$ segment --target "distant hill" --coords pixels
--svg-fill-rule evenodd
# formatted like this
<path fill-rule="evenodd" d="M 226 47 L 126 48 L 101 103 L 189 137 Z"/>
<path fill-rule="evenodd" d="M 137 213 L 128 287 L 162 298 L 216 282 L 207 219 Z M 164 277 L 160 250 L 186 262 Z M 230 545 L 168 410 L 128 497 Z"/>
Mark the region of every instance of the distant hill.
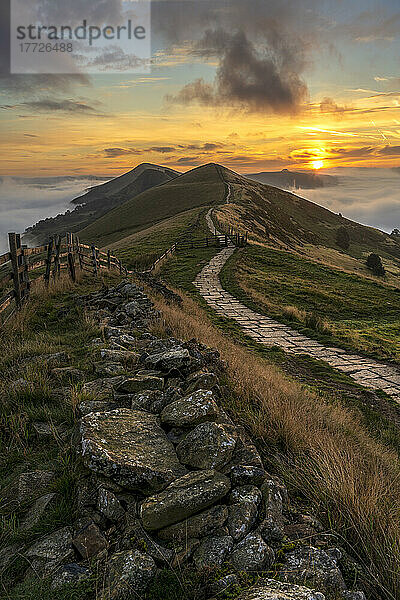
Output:
<path fill-rule="evenodd" d="M 223 203 L 226 188 L 222 174 L 223 167 L 213 164 L 209 164 L 192 170 L 161 185 L 149 189 L 144 192 L 129 199 L 81 230 L 78 235 L 84 240 L 93 241 L 102 246 L 111 244 L 154 225 L 164 220 L 197 207 Z"/>
<path fill-rule="evenodd" d="M 307 173 L 303 172 L 292 172 L 284 168 L 282 171 L 276 172 L 263 172 L 245 175 L 245 177 L 258 182 L 283 188 L 304 189 L 314 189 L 318 188 L 338 185 L 339 182 L 337 177 L 321 174 L 314 172 Z"/>
<path fill-rule="evenodd" d="M 40 221 L 32 227 L 28 227 L 23 238 L 30 243 L 45 243 L 51 234 L 64 234 L 68 231 L 75 232 L 87 226 L 114 208 L 144 191 L 167 182 L 180 175 L 177 171 L 164 167 L 147 163 L 143 163 L 130 171 L 101 185 L 92 187 L 87 193 L 73 200 L 72 203 L 78 206 L 53 218 L 48 218 Z"/>

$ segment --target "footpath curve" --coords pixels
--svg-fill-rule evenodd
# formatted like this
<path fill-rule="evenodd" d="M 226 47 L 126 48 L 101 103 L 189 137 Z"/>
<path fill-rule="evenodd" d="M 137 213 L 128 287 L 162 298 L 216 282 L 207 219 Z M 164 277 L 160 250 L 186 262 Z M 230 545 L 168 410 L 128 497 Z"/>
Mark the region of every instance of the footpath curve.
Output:
<path fill-rule="evenodd" d="M 220 315 L 232 319 L 238 323 L 246 334 L 257 342 L 269 346 L 277 346 L 289 353 L 304 354 L 316 359 L 324 361 L 332 367 L 347 374 L 359 384 L 365 387 L 377 390 L 381 389 L 400 403 L 400 370 L 394 366 L 355 354 L 349 354 L 344 350 L 334 347 L 328 347 L 271 318 L 251 310 L 223 288 L 219 279 L 219 275 L 224 265 L 236 249 L 233 245 L 225 248 L 211 259 L 198 275 L 193 283 L 207 303 L 212 308 Z M 211 216 L 213 208 L 206 214 L 206 222 L 211 231 L 221 234 L 214 226 Z"/>

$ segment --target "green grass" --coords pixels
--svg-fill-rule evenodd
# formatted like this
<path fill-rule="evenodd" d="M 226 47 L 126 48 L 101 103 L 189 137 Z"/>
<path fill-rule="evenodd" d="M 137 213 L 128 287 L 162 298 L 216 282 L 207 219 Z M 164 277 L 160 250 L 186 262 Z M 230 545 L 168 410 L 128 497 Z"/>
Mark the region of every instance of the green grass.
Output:
<path fill-rule="evenodd" d="M 223 202 L 225 191 L 225 187 L 218 170 L 214 165 L 209 165 L 185 174 L 165 184 L 151 189 L 137 196 L 111 211 L 81 231 L 80 236 L 82 240 L 88 240 L 102 246 L 109 245 L 128 236 L 148 228 L 166 219 L 194 208 Z"/>
<path fill-rule="evenodd" d="M 326 267 L 285 252 L 252 246 L 232 256 L 222 270 L 221 277 L 224 287 L 245 303 L 260 312 L 276 318 L 311 336 L 331 345 L 336 344 L 346 349 L 381 358 L 399 361 L 400 353 L 398 342 L 400 331 L 399 305 L 400 289 L 385 286 L 374 281 Z M 287 307 L 293 307 L 307 314 L 297 315 L 296 311 L 291 312 Z"/>

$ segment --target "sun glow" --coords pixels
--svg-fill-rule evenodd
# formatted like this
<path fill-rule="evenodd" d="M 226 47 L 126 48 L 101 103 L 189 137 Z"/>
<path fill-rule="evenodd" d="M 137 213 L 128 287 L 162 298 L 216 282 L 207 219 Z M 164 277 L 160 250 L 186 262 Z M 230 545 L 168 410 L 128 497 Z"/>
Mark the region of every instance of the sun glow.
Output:
<path fill-rule="evenodd" d="M 325 163 L 321 160 L 316 160 L 311 163 L 313 168 L 316 170 L 323 168 L 324 164 Z"/>

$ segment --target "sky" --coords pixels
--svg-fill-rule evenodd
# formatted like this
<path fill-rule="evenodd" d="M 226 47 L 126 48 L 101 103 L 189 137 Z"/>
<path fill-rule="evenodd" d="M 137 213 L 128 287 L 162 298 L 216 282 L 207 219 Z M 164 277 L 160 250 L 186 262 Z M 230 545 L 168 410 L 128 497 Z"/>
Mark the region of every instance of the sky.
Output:
<path fill-rule="evenodd" d="M 225 0 L 163 0 L 152 3 L 152 55 L 150 73 L 141 74 L 125 71 L 95 75 L 26 75 L 0 76 L 0 176 L 112 175 L 121 173 L 142 162 L 162 164 L 184 171 L 207 162 L 218 162 L 244 174 L 264 170 L 352 167 L 396 167 L 400 165 L 400 6 L 398 0 Z M 122 0 L 108 0 L 115 11 Z"/>

